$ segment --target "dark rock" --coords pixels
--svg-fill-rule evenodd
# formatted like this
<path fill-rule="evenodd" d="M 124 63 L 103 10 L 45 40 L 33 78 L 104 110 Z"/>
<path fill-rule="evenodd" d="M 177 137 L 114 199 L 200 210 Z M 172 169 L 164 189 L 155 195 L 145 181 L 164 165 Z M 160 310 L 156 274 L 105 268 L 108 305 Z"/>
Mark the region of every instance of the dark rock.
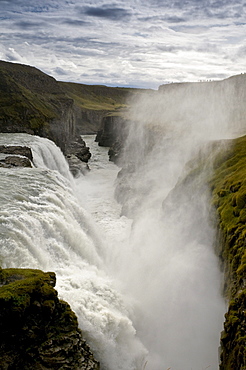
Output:
<path fill-rule="evenodd" d="M 32 163 L 31 162 L 28 158 L 16 156 L 7 156 L 4 160 L 0 160 L 0 167 L 8 168 L 15 167 L 32 167 Z"/>
<path fill-rule="evenodd" d="M 117 116 L 111 115 L 112 116 L 107 116 L 102 120 L 102 124 L 100 129 L 96 137 L 96 142 L 97 140 L 99 146 L 110 147 L 108 154 L 109 154 L 109 160 L 119 165 L 120 165 L 121 156 L 123 152 L 125 142 L 128 135 L 129 121 L 125 118 L 121 116 Z"/>
<path fill-rule="evenodd" d="M 32 162 L 33 158 L 31 149 L 27 147 L 17 146 L 2 146 L 4 145 L 0 146 L 0 153 L 7 154 L 11 154 L 11 156 L 6 156 L 4 159 L 0 160 L 0 167 L 8 168 L 15 167 L 32 167 Z"/>
<path fill-rule="evenodd" d="M 89 171 L 89 167 L 87 163 L 91 157 L 90 148 L 86 146 L 86 145 L 85 141 L 80 137 L 82 136 L 78 136 L 75 140 L 71 142 L 67 148 L 66 152 L 66 156 L 69 166 L 70 170 L 74 177 L 78 177 L 81 173 L 84 175 Z"/>
<path fill-rule="evenodd" d="M 8 146 L 0 145 L 0 153 L 8 154 L 19 155 L 29 158 L 31 162 L 33 159 L 32 152 L 30 148 L 25 146 Z"/>
<path fill-rule="evenodd" d="M 39 270 L 21 269 L 0 269 L 0 329 L 1 333 L 0 340 L 0 369 L 46 370 L 50 369 L 93 370 L 99 370 L 99 364 L 94 358 L 88 346 L 83 339 L 81 330 L 78 327 L 77 319 L 75 315 L 68 304 L 58 299 L 56 290 L 53 288 L 55 284 L 55 273 L 45 273 Z"/>
<path fill-rule="evenodd" d="M 75 139 L 77 140 L 72 141 L 67 148 L 66 153 L 67 156 L 72 155 L 74 155 L 83 162 L 87 163 L 91 156 L 90 149 L 91 148 L 87 147 L 85 142 L 80 136 Z"/>
<path fill-rule="evenodd" d="M 116 141 L 118 141 L 119 137 L 122 136 L 126 120 L 123 117 L 119 116 L 110 115 L 103 118 L 101 126 L 96 137 L 96 141 L 100 144 L 98 145 L 101 146 L 109 147 L 113 146 Z"/>
<path fill-rule="evenodd" d="M 74 177 L 79 177 L 81 174 L 86 175 L 90 169 L 87 163 L 81 161 L 76 155 L 72 154 L 71 155 L 67 155 L 66 158 L 68 162 L 70 171 Z"/>
<path fill-rule="evenodd" d="M 124 143 L 122 142 L 116 141 L 110 148 L 108 152 L 109 157 L 109 161 L 111 161 L 115 163 L 116 165 L 119 162 L 120 156 L 122 152 L 124 145 Z"/>

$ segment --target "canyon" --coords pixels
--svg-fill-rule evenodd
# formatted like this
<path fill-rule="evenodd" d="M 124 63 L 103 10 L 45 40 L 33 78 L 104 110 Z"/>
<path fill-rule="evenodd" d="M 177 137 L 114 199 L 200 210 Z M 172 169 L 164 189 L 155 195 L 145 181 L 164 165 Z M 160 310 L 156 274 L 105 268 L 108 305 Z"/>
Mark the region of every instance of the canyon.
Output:
<path fill-rule="evenodd" d="M 181 202 L 191 203 L 190 198 L 186 199 L 183 190 L 187 186 L 194 189 L 194 194 L 203 189 L 205 182 L 210 217 L 216 225 L 216 235 L 213 247 L 218 259 L 223 279 L 221 293 L 226 301 L 227 311 L 221 337 L 219 366 L 221 370 L 244 370 L 246 365 L 245 340 L 246 319 L 245 314 L 246 295 L 245 280 L 245 217 L 246 189 L 244 165 L 246 154 L 246 124 L 245 117 L 246 75 L 234 76 L 226 80 L 201 83 L 189 83 L 162 85 L 158 91 L 105 87 L 59 82 L 33 67 L 4 62 L 0 62 L 0 132 L 5 133 L 24 133 L 45 137 L 55 142 L 61 148 L 69 163 L 74 177 L 89 170 L 90 151 L 81 135 L 96 134 L 98 144 L 109 148 L 109 159 L 119 166 L 115 195 L 117 200 L 122 206 L 122 214 L 134 220 L 145 213 L 145 203 L 150 193 L 157 191 L 166 174 L 173 175 L 164 165 L 170 160 L 167 150 L 174 154 L 181 144 L 177 162 L 185 161 L 185 171 L 180 173 L 179 181 L 165 200 L 163 195 L 162 211 L 166 214 L 170 213 L 169 207 L 177 196 Z M 2 354 L 2 361 L 8 364 L 19 359 L 20 354 L 8 348 L 9 336 L 14 336 L 17 344 L 25 330 L 27 342 L 34 329 L 28 317 L 28 312 L 40 322 L 38 335 L 34 339 L 36 348 L 29 350 L 34 353 L 23 366 L 29 366 L 31 357 L 37 357 L 37 369 L 50 368 L 45 355 L 53 360 L 53 368 L 87 369 L 98 369 L 99 365 L 84 342 L 75 317 L 67 304 L 58 301 L 54 288 L 54 275 L 39 271 L 2 269 L 1 276 L 0 298 L 5 308 L 0 313 L 4 323 L 7 310 L 10 322 L 18 314 L 22 321 L 18 327 L 5 326 L 6 340 L 3 344 L 7 354 Z M 66 363 L 63 347 L 68 347 L 75 355 L 75 362 Z M 63 339 L 64 329 L 59 324 L 59 315 L 63 316 L 65 311 L 68 325 Z M 48 315 L 52 320 L 52 333 L 42 334 L 46 329 Z M 53 354 L 45 352 L 45 343 L 49 338 L 52 342 Z M 186 152 L 192 142 L 196 143 L 194 153 Z M 14 297 L 11 284 L 18 284 L 18 289 Z M 40 315 L 42 311 L 48 312 L 42 323 Z M 60 350 L 63 354 L 61 361 L 55 359 Z M 42 336 L 41 352 L 36 351 Z M 23 341 L 21 351 L 29 344 Z M 86 364 L 82 364 L 82 357 L 88 358 Z M 198 237 L 206 239 L 206 231 Z M 22 161 L 11 166 L 23 166 Z M 159 172 L 155 183 L 156 167 Z M 199 217 L 203 206 L 200 202 Z M 29 284 L 29 273 L 33 284 Z M 40 286 L 44 286 L 44 290 L 40 291 Z M 210 139 L 208 144 L 204 137 Z M 163 154 L 157 158 L 156 153 Z"/>

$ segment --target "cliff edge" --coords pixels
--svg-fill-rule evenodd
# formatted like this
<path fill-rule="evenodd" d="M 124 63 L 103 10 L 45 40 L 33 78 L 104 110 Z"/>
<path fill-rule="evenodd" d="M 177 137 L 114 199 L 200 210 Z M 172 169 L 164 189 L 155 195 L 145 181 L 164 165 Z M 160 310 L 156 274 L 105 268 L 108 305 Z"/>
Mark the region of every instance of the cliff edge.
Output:
<path fill-rule="evenodd" d="M 246 221 L 246 169 L 245 165 L 246 157 L 246 135 L 230 142 L 229 149 L 219 154 L 216 165 L 214 176 L 210 183 L 212 191 L 212 200 L 217 212 L 218 226 L 217 252 L 221 259 L 224 272 L 224 295 L 228 302 L 228 310 L 225 317 L 224 329 L 221 336 L 221 359 L 220 370 L 229 370 L 233 369 L 242 370 L 246 369 L 246 265 L 246 229 L 245 225 Z"/>
<path fill-rule="evenodd" d="M 0 269 L 0 329 L 1 333 L 0 344 L 0 369 L 46 370 L 51 369 L 98 370 L 99 366 L 82 337 L 82 333 L 78 326 L 77 318 L 67 303 L 58 299 L 56 290 L 54 288 L 56 281 L 55 273 L 49 272 L 45 273 L 39 270 L 27 269 Z"/>

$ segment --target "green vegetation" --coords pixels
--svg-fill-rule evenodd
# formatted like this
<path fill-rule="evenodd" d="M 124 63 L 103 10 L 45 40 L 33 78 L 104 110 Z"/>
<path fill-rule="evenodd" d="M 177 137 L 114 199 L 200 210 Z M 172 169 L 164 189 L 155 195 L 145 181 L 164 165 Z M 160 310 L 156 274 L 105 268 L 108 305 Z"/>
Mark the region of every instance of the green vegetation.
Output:
<path fill-rule="evenodd" d="M 229 299 L 234 298 L 235 294 L 243 287 L 243 281 L 246 271 L 246 256 L 245 241 L 246 229 L 245 225 L 246 219 L 246 168 L 245 164 L 246 160 L 246 135 L 231 142 L 225 153 L 225 159 L 222 160 L 223 156 L 217 164 L 217 168 L 215 170 L 215 174 L 211 182 L 213 193 L 213 203 L 217 210 L 219 221 L 219 226 L 222 233 L 223 246 L 222 257 L 227 265 L 227 276 L 229 283 L 226 291 L 226 295 Z"/>
<path fill-rule="evenodd" d="M 112 111 L 116 111 L 125 107 L 127 103 L 127 99 L 130 94 L 137 89 L 118 88 L 95 85 L 87 85 L 74 83 L 64 82 L 59 82 L 60 85 L 69 98 L 73 99 L 76 105 L 83 109 L 94 110 Z"/>
<path fill-rule="evenodd" d="M 32 295 L 41 295 L 43 301 L 48 301 L 57 297 L 57 294 L 53 287 L 55 284 L 55 273 L 45 273 L 39 270 L 29 269 L 0 269 L 0 298 L 1 306 L 9 305 L 15 310 L 24 310 L 28 308 L 31 304 Z"/>
<path fill-rule="evenodd" d="M 103 117 L 107 115 L 112 115 L 121 116 L 125 114 L 129 96 L 134 96 L 144 93 L 149 90 L 88 85 L 58 81 L 35 68 L 30 66 L 0 61 L 0 132 L 25 132 L 47 137 L 55 141 L 57 145 L 64 149 L 73 137 L 85 133 L 95 133 L 99 130 Z M 66 135 L 62 134 L 66 131 Z"/>
<path fill-rule="evenodd" d="M 5 131 L 4 128 L 11 125 L 15 127 L 14 131 L 22 131 L 24 127 L 31 130 L 35 133 L 39 133 L 40 129 L 44 129 L 45 125 L 47 128 L 47 123 L 58 116 L 58 112 L 52 101 L 52 94 L 48 91 L 44 92 L 42 88 L 40 93 L 32 90 L 33 86 L 28 84 L 28 80 L 27 73 L 22 72 L 22 66 L 16 67 L 10 63 L 10 69 L 8 63 L 0 62 L 0 119 L 1 131 Z M 33 80 L 33 76 L 29 75 L 29 80 Z M 24 70 L 31 67 L 25 66 Z M 43 77 L 43 73 L 39 72 L 42 77 Z M 37 74 L 36 78 L 41 77 Z M 42 84 L 39 78 L 40 85 Z M 62 91 L 59 95 L 62 96 Z"/>
<path fill-rule="evenodd" d="M 99 365 L 94 359 L 89 348 L 83 340 L 81 331 L 78 327 L 78 322 L 75 314 L 67 303 L 58 299 L 56 290 L 54 289 L 56 277 L 54 273 L 50 272 L 45 273 L 39 270 L 29 269 L 0 269 L 0 350 L 1 368 L 21 369 L 25 370 L 32 369 L 36 370 L 41 369 L 72 369 L 87 368 L 87 364 L 92 369 L 99 369 Z"/>
<path fill-rule="evenodd" d="M 224 293 L 229 301 L 229 308 L 225 318 L 224 330 L 221 337 L 221 370 L 229 370 L 233 369 L 242 370 L 246 370 L 246 315 L 245 311 L 246 303 L 246 289 L 245 285 L 246 271 L 246 168 L 246 136 L 231 141 L 226 149 L 217 156 L 215 163 L 215 170 L 214 175 L 210 183 L 212 190 L 212 195 L 213 203 L 217 211 L 220 234 L 220 256 L 222 259 L 225 271 L 225 286 Z"/>

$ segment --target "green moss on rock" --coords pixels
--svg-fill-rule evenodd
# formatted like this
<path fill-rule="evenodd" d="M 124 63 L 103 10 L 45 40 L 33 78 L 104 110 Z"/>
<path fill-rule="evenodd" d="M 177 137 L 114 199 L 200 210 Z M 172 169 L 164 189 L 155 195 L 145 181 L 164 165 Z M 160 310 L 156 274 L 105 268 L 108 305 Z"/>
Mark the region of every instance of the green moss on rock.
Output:
<path fill-rule="evenodd" d="M 212 195 L 213 203 L 217 211 L 219 227 L 220 233 L 219 232 L 220 256 L 222 259 L 225 271 L 225 282 L 224 293 L 229 302 L 228 311 L 225 316 L 224 330 L 221 339 L 221 370 L 245 370 L 246 368 L 246 294 L 246 220 L 246 136 L 233 140 L 224 152 L 224 160 L 217 161 L 214 176 L 210 184 L 213 190 Z M 219 157 L 223 158 L 223 152 L 221 152 Z"/>
<path fill-rule="evenodd" d="M 54 288 L 56 280 L 55 274 L 51 272 L 45 273 L 39 270 L 23 269 L 0 269 L 0 365 L 1 369 L 46 370 L 51 369 L 86 369 L 90 370 L 99 368 L 98 362 L 94 360 L 93 356 L 83 339 L 81 330 L 78 327 L 77 317 L 67 303 L 58 299 L 56 290 Z"/>

